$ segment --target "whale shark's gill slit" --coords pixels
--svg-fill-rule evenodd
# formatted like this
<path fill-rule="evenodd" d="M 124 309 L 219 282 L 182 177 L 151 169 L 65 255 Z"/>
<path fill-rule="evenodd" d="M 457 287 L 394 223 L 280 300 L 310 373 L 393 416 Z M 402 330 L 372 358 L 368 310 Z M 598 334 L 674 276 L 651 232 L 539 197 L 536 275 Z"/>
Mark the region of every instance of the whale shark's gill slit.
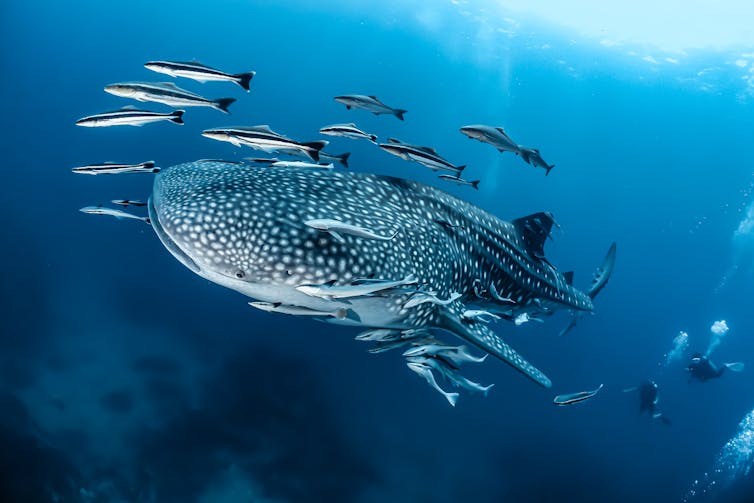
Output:
<path fill-rule="evenodd" d="M 154 206 L 154 202 L 151 196 L 148 201 L 148 208 L 149 216 L 152 226 L 161 242 L 175 258 L 193 272 L 198 274 L 200 270 L 199 266 L 185 253 L 176 244 L 166 233 L 162 226 L 157 212 Z"/>

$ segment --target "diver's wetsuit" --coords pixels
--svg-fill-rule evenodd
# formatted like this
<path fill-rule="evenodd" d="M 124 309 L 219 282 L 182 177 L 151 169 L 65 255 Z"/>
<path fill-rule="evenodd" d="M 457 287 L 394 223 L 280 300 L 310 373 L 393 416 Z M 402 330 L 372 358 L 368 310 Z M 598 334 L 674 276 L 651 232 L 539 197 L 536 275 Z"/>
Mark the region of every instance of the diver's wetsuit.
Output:
<path fill-rule="evenodd" d="M 686 369 L 689 373 L 690 377 L 702 381 L 706 381 L 710 379 L 718 378 L 722 376 L 727 367 L 725 366 L 718 367 L 705 356 L 700 353 L 695 353 L 692 357 L 690 362 Z"/>
<path fill-rule="evenodd" d="M 634 388 L 639 392 L 640 407 L 639 411 L 640 413 L 648 412 L 653 419 L 658 419 L 669 426 L 672 422 L 660 412 L 657 407 L 658 401 L 658 386 L 653 380 L 649 380 Z"/>

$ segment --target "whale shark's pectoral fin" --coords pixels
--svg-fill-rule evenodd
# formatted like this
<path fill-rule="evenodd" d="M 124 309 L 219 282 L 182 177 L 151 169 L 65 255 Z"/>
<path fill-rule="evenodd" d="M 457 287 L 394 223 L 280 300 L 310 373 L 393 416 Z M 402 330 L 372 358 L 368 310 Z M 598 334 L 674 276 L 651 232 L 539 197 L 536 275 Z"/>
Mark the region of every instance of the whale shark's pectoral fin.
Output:
<path fill-rule="evenodd" d="M 508 364 L 542 386 L 548 388 L 552 385 L 551 380 L 539 370 L 528 362 L 507 344 L 486 325 L 482 323 L 469 323 L 463 322 L 459 312 L 464 308 L 460 307 L 442 314 L 440 327 L 455 334 L 462 339 L 495 356 Z"/>

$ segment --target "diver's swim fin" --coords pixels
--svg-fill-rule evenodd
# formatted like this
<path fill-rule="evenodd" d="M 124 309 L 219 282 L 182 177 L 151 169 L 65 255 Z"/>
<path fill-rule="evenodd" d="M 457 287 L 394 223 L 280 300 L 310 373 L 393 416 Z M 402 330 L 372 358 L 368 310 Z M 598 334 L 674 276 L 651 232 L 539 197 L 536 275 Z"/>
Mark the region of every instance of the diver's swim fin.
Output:
<path fill-rule="evenodd" d="M 745 366 L 743 362 L 734 362 L 732 363 L 725 363 L 724 366 L 729 370 L 735 372 L 741 372 L 743 371 Z"/>
<path fill-rule="evenodd" d="M 463 309 L 454 309 L 442 314 L 441 328 L 451 332 L 468 342 L 504 361 L 543 387 L 550 388 L 552 384 L 549 378 L 519 355 L 514 349 L 509 346 L 484 323 L 473 323 L 462 322 L 459 313 Z"/>

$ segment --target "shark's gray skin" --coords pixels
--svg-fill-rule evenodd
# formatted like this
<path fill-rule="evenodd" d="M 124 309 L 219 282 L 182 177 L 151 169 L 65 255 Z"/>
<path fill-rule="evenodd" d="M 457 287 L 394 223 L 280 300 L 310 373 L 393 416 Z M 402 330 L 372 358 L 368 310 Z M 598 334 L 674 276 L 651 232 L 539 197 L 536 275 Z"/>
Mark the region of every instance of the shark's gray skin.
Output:
<path fill-rule="evenodd" d="M 588 294 L 571 286 L 544 258 L 542 248 L 554 221 L 545 212 L 508 223 L 436 188 L 403 179 L 359 173 L 263 167 L 204 161 L 172 166 L 157 174 L 148 207 L 152 224 L 161 241 L 176 258 L 199 276 L 260 301 L 331 313 L 346 308 L 348 317 L 323 317 L 326 322 L 371 328 L 446 330 L 502 360 L 547 388 L 552 382 L 498 337 L 487 324 L 462 318 L 463 311 L 475 306 L 511 317 L 527 312 L 548 314 L 560 308 L 589 311 L 594 307 Z M 416 284 L 363 296 L 340 299 L 306 295 L 295 288 L 307 284 L 347 286 L 367 281 L 394 281 L 415 276 Z M 305 224 L 308 220 L 325 218 L 346 221 L 365 228 L 388 228 L 398 231 L 393 240 L 382 241 L 344 234 L 342 241 Z M 422 303 L 406 310 L 403 306 L 418 291 L 431 291 L 441 298 L 449 298 L 455 291 L 462 295 L 448 305 Z M 487 294 L 491 287 L 505 302 Z"/>

